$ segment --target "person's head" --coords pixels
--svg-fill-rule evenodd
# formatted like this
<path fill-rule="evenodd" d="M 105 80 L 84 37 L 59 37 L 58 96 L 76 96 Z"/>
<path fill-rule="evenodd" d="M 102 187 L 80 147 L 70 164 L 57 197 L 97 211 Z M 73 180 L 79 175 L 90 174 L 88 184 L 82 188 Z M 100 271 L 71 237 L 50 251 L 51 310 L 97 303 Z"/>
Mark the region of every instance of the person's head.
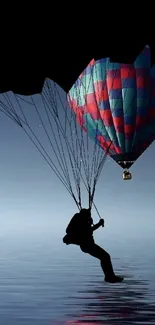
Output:
<path fill-rule="evenodd" d="M 87 222 L 92 224 L 93 223 L 93 219 L 91 217 L 91 210 L 89 207 L 88 209 L 84 208 L 80 210 L 80 213 L 83 219 L 84 218 L 86 221 L 87 219 Z"/>
<path fill-rule="evenodd" d="M 86 209 L 87 208 L 83 208 L 80 210 L 80 214 L 84 216 L 83 217 L 89 218 L 90 216 L 91 218 L 91 209 L 90 208 Z"/>

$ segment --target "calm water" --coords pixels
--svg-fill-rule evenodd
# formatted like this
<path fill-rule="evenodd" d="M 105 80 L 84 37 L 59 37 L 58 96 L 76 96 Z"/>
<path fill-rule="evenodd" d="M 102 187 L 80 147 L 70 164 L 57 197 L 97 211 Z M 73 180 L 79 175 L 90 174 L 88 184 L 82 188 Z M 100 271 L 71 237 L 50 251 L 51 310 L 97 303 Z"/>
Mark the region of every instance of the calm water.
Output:
<path fill-rule="evenodd" d="M 5 236 L 1 238 L 0 259 L 0 325 L 39 325 L 92 324 L 107 324 L 111 325 L 120 324 L 155 324 L 155 255 L 154 251 L 155 243 L 151 238 L 128 241 L 123 240 L 118 243 L 116 239 L 111 242 L 99 242 L 110 252 L 116 273 L 124 274 L 125 278 L 124 283 L 112 285 L 104 283 L 101 269 L 98 261 L 86 255 L 79 251 L 78 247 L 67 247 L 61 244 L 61 238 L 52 239 L 50 234 L 40 236 L 38 235 L 26 237 L 23 235 L 16 237 L 10 237 Z"/>

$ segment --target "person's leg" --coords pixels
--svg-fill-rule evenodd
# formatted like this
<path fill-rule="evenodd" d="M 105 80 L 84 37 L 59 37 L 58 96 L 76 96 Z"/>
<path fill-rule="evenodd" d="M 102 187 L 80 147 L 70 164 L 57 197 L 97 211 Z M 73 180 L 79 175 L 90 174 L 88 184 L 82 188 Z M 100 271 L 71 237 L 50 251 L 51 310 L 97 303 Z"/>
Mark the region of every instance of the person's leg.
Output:
<path fill-rule="evenodd" d="M 117 282 L 121 282 L 123 279 L 124 278 L 117 277 L 114 272 L 113 269 L 113 268 L 110 255 L 102 248 L 94 243 L 88 246 L 81 246 L 81 250 L 86 253 L 87 253 L 92 256 L 97 258 L 100 260 L 102 269 L 105 275 L 105 281 L 113 283 Z"/>
<path fill-rule="evenodd" d="M 113 276 L 114 274 L 114 273 L 110 256 L 106 251 L 99 246 L 95 244 L 91 244 L 93 245 L 90 245 L 86 248 L 80 248 L 85 252 L 86 252 L 90 255 L 99 259 L 100 260 L 102 269 L 106 277 L 107 276 Z"/>

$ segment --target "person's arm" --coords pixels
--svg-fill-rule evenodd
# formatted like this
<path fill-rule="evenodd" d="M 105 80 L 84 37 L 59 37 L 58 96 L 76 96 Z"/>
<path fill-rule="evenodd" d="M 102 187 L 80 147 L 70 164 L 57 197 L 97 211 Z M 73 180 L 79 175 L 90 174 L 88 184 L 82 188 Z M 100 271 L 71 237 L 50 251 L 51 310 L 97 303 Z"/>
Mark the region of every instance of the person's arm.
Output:
<path fill-rule="evenodd" d="M 98 223 L 94 225 L 91 227 L 92 231 L 94 231 L 98 229 L 101 225 L 99 221 Z"/>
<path fill-rule="evenodd" d="M 97 230 L 100 226 L 104 226 L 104 221 L 102 218 L 99 222 L 91 227 L 92 231 L 93 231 Z"/>

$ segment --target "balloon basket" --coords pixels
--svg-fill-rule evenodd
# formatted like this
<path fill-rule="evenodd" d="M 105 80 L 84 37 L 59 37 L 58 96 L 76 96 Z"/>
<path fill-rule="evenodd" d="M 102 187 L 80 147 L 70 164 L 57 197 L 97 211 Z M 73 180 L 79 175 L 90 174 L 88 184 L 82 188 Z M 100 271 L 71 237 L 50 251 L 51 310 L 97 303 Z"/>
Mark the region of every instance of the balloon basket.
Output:
<path fill-rule="evenodd" d="M 132 175 L 129 170 L 125 170 L 123 173 L 123 180 L 131 180 L 132 179 Z"/>

